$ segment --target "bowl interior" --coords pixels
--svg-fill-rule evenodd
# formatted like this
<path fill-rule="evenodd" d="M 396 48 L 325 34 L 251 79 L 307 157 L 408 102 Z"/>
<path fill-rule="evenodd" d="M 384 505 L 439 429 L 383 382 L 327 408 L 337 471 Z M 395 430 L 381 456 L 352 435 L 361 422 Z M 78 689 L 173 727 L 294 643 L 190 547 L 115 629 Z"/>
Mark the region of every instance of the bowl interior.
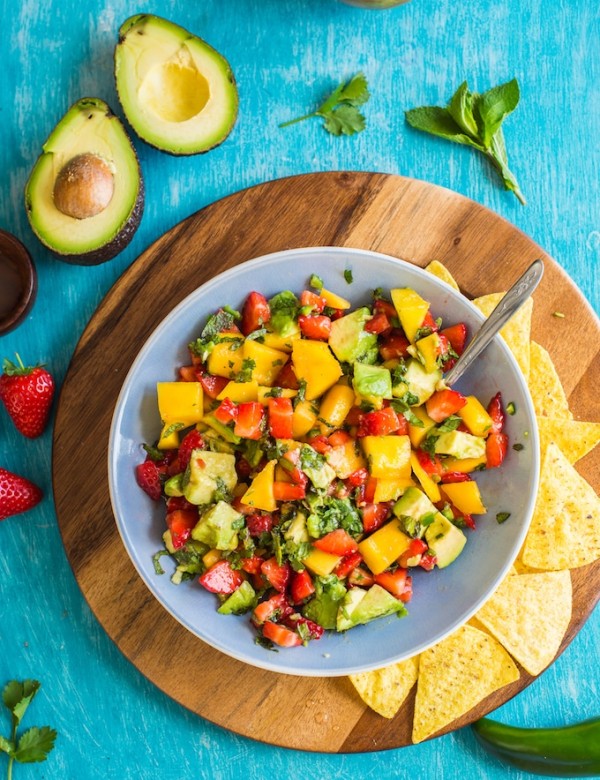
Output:
<path fill-rule="evenodd" d="M 223 616 L 216 613 L 217 600 L 193 580 L 174 586 L 169 580 L 174 567 L 168 557 L 161 558 L 166 574 L 156 575 L 151 557 L 162 547 L 162 534 L 165 528 L 164 504 L 152 502 L 135 483 L 134 468 L 143 458 L 142 442 L 154 442 L 161 427 L 156 402 L 156 382 L 175 379 L 178 366 L 188 362 L 187 344 L 198 336 L 207 317 L 221 304 L 239 309 L 250 290 L 259 290 L 268 297 L 286 288 L 298 293 L 307 286 L 311 273 L 321 275 L 326 287 L 350 299 L 354 306 L 370 303 L 373 288 L 412 287 L 432 304 L 432 311 L 449 325 L 463 320 L 472 335 L 484 319 L 477 309 L 449 286 L 419 268 L 388 256 L 362 250 L 326 247 L 283 251 L 250 261 L 221 274 L 187 297 L 166 317 L 140 351 L 125 380 L 113 416 L 109 448 L 109 485 L 116 522 L 128 553 L 149 590 L 175 618 L 198 637 L 226 654 L 258 667 L 295 675 L 334 676 L 378 668 L 414 655 L 442 639 L 466 621 L 493 592 L 519 552 L 530 521 L 537 488 L 539 467 L 537 428 L 527 387 L 512 355 L 502 340 L 497 337 L 455 387 L 486 402 L 500 390 L 505 404 L 512 400 L 517 412 L 507 418 L 506 429 L 511 442 L 525 445 L 519 452 L 510 448 L 503 467 L 476 475 L 489 512 L 477 518 L 477 531 L 469 531 L 466 549 L 450 567 L 429 573 L 417 569 L 414 573 L 414 593 L 407 618 L 383 618 L 341 634 L 331 633 L 305 647 L 273 653 L 255 644 L 248 616 Z M 495 521 L 498 512 L 510 512 L 510 518 L 501 525 Z M 344 270 L 352 270 L 353 282 L 346 284 Z"/>

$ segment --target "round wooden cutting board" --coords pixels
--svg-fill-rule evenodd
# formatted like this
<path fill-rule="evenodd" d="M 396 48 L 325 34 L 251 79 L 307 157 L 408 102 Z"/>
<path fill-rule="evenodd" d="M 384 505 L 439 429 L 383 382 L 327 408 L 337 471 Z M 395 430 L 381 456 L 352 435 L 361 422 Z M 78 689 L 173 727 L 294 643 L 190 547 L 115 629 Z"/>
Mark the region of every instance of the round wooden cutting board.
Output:
<path fill-rule="evenodd" d="M 367 709 L 346 678 L 302 678 L 255 669 L 213 650 L 182 627 L 154 599 L 134 569 L 119 536 L 108 496 L 107 449 L 112 412 L 124 379 L 135 356 L 165 314 L 191 292 L 219 272 L 265 253 L 302 246 L 335 245 L 380 251 L 423 266 L 435 258 L 446 265 L 469 297 L 505 290 L 536 257 L 543 257 L 546 273 L 535 295 L 532 337 L 551 352 L 576 419 L 591 420 L 597 412 L 597 388 L 600 384 L 600 329 L 597 318 L 568 276 L 533 241 L 494 213 L 453 192 L 426 183 L 385 174 L 340 172 L 305 175 L 267 183 L 232 195 L 196 213 L 169 231 L 147 250 L 114 285 L 90 321 L 76 349 L 60 397 L 54 434 L 53 475 L 56 510 L 66 552 L 84 596 L 107 633 L 136 668 L 169 696 L 202 717 L 240 734 L 279 746 L 325 752 L 361 752 L 410 745 L 415 690 L 391 722 Z M 572 572 L 574 591 L 573 617 L 562 647 L 567 646 L 600 597 L 600 566 L 599 562 Z M 533 681 L 523 669 L 520 680 L 496 692 L 445 730 L 454 730 L 497 707 Z M 599 447 L 576 466 L 597 491 L 600 487 L 600 451 Z M 568 314 L 564 319 L 551 316 L 556 309 Z"/>

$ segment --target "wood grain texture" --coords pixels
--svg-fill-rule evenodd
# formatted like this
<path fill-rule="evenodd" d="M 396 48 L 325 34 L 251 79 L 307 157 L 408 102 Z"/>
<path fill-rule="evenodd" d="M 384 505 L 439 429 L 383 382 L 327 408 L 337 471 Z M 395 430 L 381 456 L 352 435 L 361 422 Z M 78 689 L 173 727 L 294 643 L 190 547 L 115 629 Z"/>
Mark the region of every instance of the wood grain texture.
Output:
<path fill-rule="evenodd" d="M 135 572 L 118 535 L 108 498 L 106 460 L 109 427 L 116 398 L 132 360 L 167 311 L 213 275 L 251 258 L 274 251 L 306 245 L 332 245 L 367 248 L 394 255 L 424 267 L 433 258 L 443 261 L 470 297 L 504 289 L 538 256 L 545 260 L 546 274 L 534 297 L 533 336 L 551 352 L 577 419 L 589 417 L 597 406 L 594 388 L 600 384 L 599 323 L 570 279 L 532 240 L 492 212 L 448 190 L 398 176 L 349 172 L 305 175 L 275 181 L 237 193 L 193 215 L 161 237 L 125 273 L 102 302 L 77 345 L 60 397 L 54 436 L 53 478 L 57 513 L 64 545 L 78 582 L 95 615 L 123 653 L 157 686 L 189 709 L 228 729 L 272 744 L 323 752 L 361 752 L 409 745 L 414 692 L 395 720 L 386 722 L 362 706 L 347 680 L 298 678 L 255 669 L 220 654 L 187 632 L 158 605 Z M 600 596 L 600 562 L 572 572 L 575 596 L 573 618 L 561 649 L 574 637 Z M 445 730 L 457 728 L 499 705 L 533 681 L 524 671 L 519 682 L 498 691 Z M 581 473 L 599 490 L 600 451 L 581 460 Z M 202 686 L 190 685 L 188 668 L 202 669 Z M 184 664 L 164 664 L 172 646 Z M 551 315 L 558 308 L 578 315 L 559 320 Z M 81 517 L 88 518 L 84 540 L 81 533 Z M 95 387 L 93 396 L 80 392 L 81 387 Z M 597 338 L 580 339 L 582 328 Z"/>

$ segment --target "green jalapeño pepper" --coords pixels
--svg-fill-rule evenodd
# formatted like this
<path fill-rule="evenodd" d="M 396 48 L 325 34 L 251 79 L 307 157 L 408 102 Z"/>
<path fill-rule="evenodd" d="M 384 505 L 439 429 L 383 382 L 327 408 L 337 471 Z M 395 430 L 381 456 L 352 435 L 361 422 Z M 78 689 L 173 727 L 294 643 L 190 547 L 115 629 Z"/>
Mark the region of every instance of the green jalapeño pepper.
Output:
<path fill-rule="evenodd" d="M 600 775 L 600 717 L 569 726 L 556 728 L 521 728 L 509 726 L 486 718 L 475 721 L 472 727 L 481 744 L 499 759 L 523 770 L 542 775 L 565 777 L 591 777 Z"/>

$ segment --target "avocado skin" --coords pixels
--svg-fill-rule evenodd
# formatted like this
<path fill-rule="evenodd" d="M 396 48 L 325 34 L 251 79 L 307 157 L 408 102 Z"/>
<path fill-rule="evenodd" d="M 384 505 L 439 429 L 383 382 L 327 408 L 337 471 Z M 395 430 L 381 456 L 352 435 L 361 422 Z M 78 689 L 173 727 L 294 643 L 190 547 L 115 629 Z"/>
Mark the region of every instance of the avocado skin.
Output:
<path fill-rule="evenodd" d="M 25 199 L 25 208 L 32 229 L 38 239 L 57 259 L 70 264 L 88 266 L 98 265 L 112 259 L 124 249 L 131 241 L 141 222 L 145 203 L 145 188 L 141 169 L 136 151 L 130 139 L 128 138 L 130 146 L 136 162 L 139 185 L 135 204 L 128 218 L 117 235 L 106 244 L 88 252 L 79 254 L 69 254 L 61 253 L 56 247 L 52 247 L 39 236 L 33 225 L 30 217 L 31 205 L 26 192 Z M 95 103 L 98 99 L 86 97 L 77 101 L 71 107 L 88 101 Z M 108 107 L 107 117 L 115 116 L 114 112 Z M 42 157 L 43 153 L 38 157 L 38 161 Z M 32 169 L 34 170 L 37 160 Z"/>

